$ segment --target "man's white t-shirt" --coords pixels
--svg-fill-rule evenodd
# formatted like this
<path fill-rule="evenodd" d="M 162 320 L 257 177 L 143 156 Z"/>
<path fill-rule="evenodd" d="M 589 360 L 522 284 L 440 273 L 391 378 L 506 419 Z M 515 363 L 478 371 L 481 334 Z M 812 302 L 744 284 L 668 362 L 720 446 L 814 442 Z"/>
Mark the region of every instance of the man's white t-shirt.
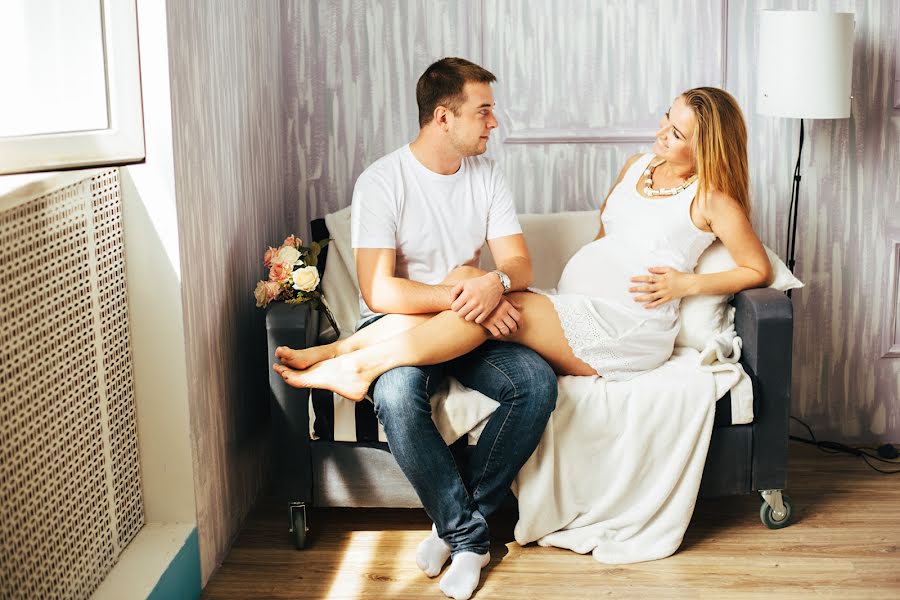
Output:
<path fill-rule="evenodd" d="M 353 248 L 390 248 L 396 251 L 395 276 L 432 285 L 440 283 L 455 267 L 466 264 L 477 265 L 480 251 L 485 241 L 522 232 L 509 189 L 495 162 L 482 156 L 464 158 L 458 171 L 451 175 L 442 175 L 429 170 L 416 159 L 407 144 L 370 165 L 359 177 L 354 188 L 351 212 L 351 239 Z M 361 322 L 375 315 L 360 296 Z"/>

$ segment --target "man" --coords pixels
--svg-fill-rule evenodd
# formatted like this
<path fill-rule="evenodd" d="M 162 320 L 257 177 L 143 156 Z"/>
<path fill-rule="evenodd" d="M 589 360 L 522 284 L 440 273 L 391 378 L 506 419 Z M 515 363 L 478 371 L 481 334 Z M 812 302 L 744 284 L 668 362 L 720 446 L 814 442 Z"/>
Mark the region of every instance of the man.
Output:
<path fill-rule="evenodd" d="M 490 133 L 497 127 L 491 83 L 496 80 L 492 73 L 462 58 L 445 58 L 429 66 L 416 85 L 420 130 L 415 140 L 373 163 L 357 179 L 352 202 L 352 241 L 360 285 L 361 330 L 388 313 L 410 316 L 390 320 L 402 329 L 412 327 L 436 313 L 449 310 L 488 329 L 496 337 L 515 331 L 521 316 L 502 294 L 526 288 L 532 279 L 531 263 L 509 190 L 495 163 L 484 157 Z M 534 352 L 516 344 L 489 341 L 472 352 L 447 363 L 423 367 L 399 367 L 383 374 L 370 390 L 377 416 L 383 425 L 391 452 L 415 489 L 434 525 L 431 535 L 418 546 L 416 564 L 430 577 L 438 575 L 451 554 L 453 562 L 439 585 L 447 596 L 461 600 L 469 598 L 478 584 L 481 570 L 489 561 L 489 533 L 485 518 L 497 509 L 509 492 L 510 484 L 539 441 L 557 397 L 556 377 L 549 365 Z M 432 421 L 429 398 L 446 374 L 500 403 L 486 425 L 468 463 L 461 472 Z M 486 240 L 498 270 L 486 273 L 473 267 Z"/>
<path fill-rule="evenodd" d="M 495 163 L 483 157 L 491 131 L 497 128 L 491 84 L 497 79 L 485 69 L 461 58 L 445 58 L 431 65 L 419 79 L 416 90 L 420 129 L 417 139 L 371 165 L 357 180 L 352 203 L 352 238 L 361 293 L 361 323 L 368 326 L 380 313 L 431 314 L 450 309 L 502 335 L 515 328 L 518 312 L 502 297 L 505 291 L 526 289 L 532 277 L 530 260 L 509 190 Z M 426 367 L 401 367 L 385 373 L 376 382 L 372 395 L 377 416 L 383 425 L 393 455 L 412 484 L 434 524 L 433 533 L 418 546 L 417 563 L 428 576 L 435 577 L 451 554 L 454 560 L 440 584 L 443 593 L 458 600 L 469 598 L 478 584 L 481 569 L 489 562 L 489 532 L 485 520 L 502 502 L 515 475 L 536 447 L 556 400 L 557 386 L 554 371 L 534 352 L 514 344 L 488 342 L 471 353 L 448 363 Z M 484 429 L 465 471 L 461 473 L 432 421 L 429 398 L 445 374 L 501 403 Z M 442 285 L 456 266 L 475 264 L 486 238 L 498 270 L 486 274 L 471 267 L 458 285 Z"/>

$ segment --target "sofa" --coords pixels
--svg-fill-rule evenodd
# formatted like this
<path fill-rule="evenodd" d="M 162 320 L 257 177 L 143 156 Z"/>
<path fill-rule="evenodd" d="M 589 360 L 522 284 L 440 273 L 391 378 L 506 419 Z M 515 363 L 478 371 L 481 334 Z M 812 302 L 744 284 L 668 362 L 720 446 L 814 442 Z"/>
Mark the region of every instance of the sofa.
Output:
<path fill-rule="evenodd" d="M 729 394 L 716 401 L 714 426 L 700 487 L 701 497 L 761 493 L 760 519 L 767 528 L 780 528 L 790 524 L 793 507 L 783 491 L 786 487 L 791 379 L 792 303 L 779 289 L 765 288 L 742 291 L 730 299 L 724 298 L 718 314 L 733 316 L 733 326 L 742 343 L 740 363 L 752 383 L 752 423 L 733 424 Z M 309 526 L 306 507 L 421 507 L 419 500 L 383 440 L 361 437 L 356 441 L 335 441 L 335 436 L 317 434 L 316 426 L 327 419 L 310 413 L 314 406 L 309 390 L 292 388 L 270 369 L 272 461 L 271 482 L 274 494 L 284 501 L 288 529 L 297 548 L 304 547 Z M 581 245 L 592 239 L 600 222 L 595 212 L 519 216 L 532 256 L 537 287 L 552 287 L 566 262 Z M 276 361 L 274 353 L 278 345 L 299 348 L 318 344 L 321 336 L 319 314 L 306 306 L 274 303 L 267 307 L 265 319 L 270 366 Z M 332 237 L 323 218 L 310 223 L 314 240 Z M 320 255 L 318 267 L 325 285 L 328 274 L 329 251 L 337 253 L 334 243 Z M 329 297 L 330 303 L 353 306 L 356 292 L 341 291 L 342 298 Z M 364 401 L 351 410 L 372 420 L 371 404 Z M 461 461 L 465 459 L 467 449 L 464 439 L 450 446 Z M 489 251 L 481 258 L 484 268 L 491 268 Z M 709 320 L 703 312 L 696 312 L 694 319 Z M 697 298 L 698 306 L 710 298 Z M 769 252 L 774 264 L 779 260 Z"/>

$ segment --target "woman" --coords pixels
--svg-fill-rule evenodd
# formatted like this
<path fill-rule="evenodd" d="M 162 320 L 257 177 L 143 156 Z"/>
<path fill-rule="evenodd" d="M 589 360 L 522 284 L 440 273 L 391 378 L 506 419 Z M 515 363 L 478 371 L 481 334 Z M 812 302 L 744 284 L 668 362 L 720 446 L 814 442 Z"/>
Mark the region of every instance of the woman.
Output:
<path fill-rule="evenodd" d="M 663 364 L 672 354 L 680 298 L 697 294 L 729 294 L 770 283 L 772 272 L 765 250 L 751 227 L 745 125 L 740 108 L 730 93 L 714 88 L 695 88 L 680 94 L 662 119 L 651 154 L 635 155 L 627 161 L 601 207 L 602 224 L 596 239 L 583 247 L 567 262 L 556 291 L 513 292 L 507 296 L 523 316 L 518 330 L 497 339 L 523 344 L 538 352 L 560 375 L 598 375 L 611 380 L 626 380 Z M 361 400 L 377 376 L 395 367 L 439 364 L 464 354 L 493 337 L 485 328 L 450 310 L 433 315 L 388 315 L 343 341 L 304 350 L 278 349 L 275 356 L 283 363 L 273 367 L 290 386 L 328 388 L 350 399 Z M 722 240 L 738 266 L 724 273 L 697 275 L 692 272 L 700 255 L 717 236 Z M 466 277 L 465 267 L 451 274 L 450 279 Z"/>

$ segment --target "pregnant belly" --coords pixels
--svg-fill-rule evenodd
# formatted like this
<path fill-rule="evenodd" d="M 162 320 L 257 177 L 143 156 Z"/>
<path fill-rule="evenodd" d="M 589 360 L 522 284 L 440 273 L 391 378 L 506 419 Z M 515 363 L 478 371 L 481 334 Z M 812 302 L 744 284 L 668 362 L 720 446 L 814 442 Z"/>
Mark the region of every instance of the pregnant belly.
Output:
<path fill-rule="evenodd" d="M 623 308 L 634 311 L 639 311 L 646 317 L 662 312 L 668 313 L 675 309 L 676 303 L 669 303 L 656 309 L 647 310 L 642 303 L 635 302 L 633 297 L 640 296 L 627 291 L 634 284 L 630 281 L 631 277 L 648 274 L 647 269 L 656 264 L 648 253 L 625 248 L 623 244 L 617 244 L 613 238 L 605 237 L 583 246 L 569 261 L 563 271 L 557 289 L 559 294 L 576 294 L 604 300 L 619 305 Z"/>

